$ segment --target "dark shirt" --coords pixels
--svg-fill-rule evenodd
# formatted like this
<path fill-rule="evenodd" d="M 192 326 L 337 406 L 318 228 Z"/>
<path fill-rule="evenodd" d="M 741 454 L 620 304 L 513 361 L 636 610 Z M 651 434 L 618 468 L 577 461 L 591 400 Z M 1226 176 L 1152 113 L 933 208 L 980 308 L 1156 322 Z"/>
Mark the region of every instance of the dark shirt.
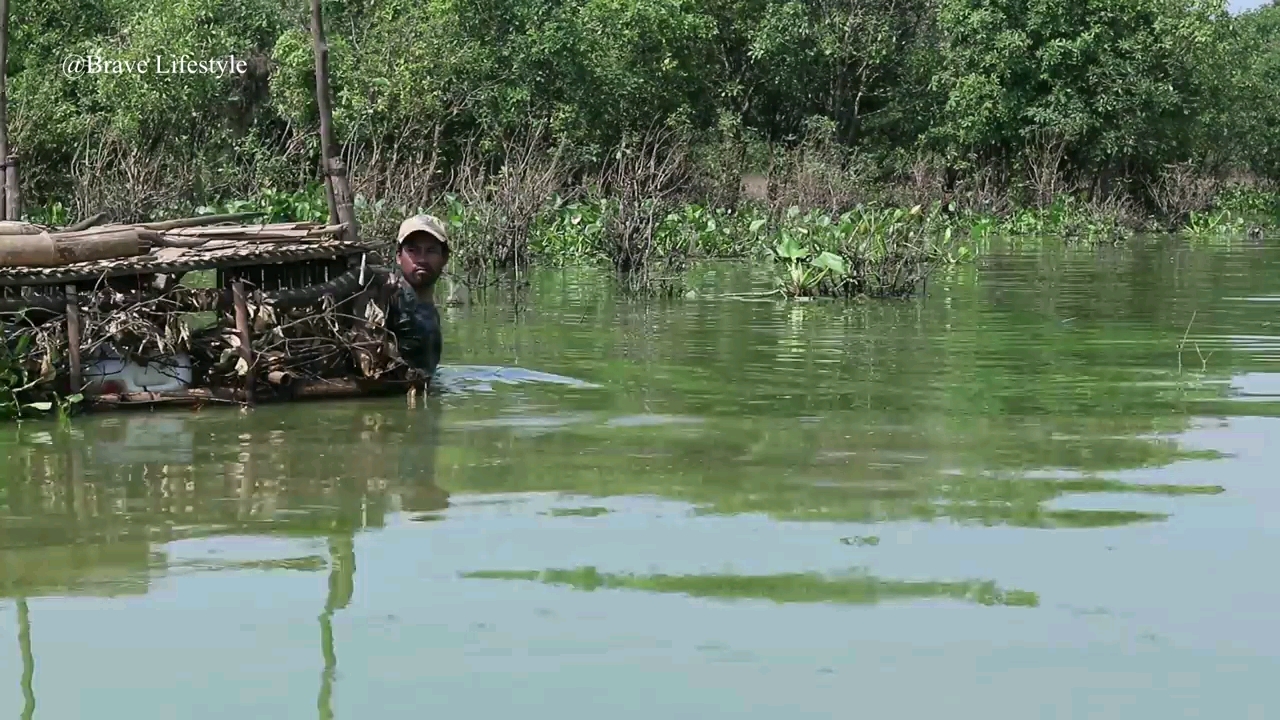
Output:
<path fill-rule="evenodd" d="M 401 358 L 410 366 L 431 375 L 437 369 L 442 352 L 442 337 L 439 312 L 434 303 L 420 300 L 410 286 L 396 275 L 392 277 L 399 288 L 390 307 L 388 327 L 395 334 Z"/>

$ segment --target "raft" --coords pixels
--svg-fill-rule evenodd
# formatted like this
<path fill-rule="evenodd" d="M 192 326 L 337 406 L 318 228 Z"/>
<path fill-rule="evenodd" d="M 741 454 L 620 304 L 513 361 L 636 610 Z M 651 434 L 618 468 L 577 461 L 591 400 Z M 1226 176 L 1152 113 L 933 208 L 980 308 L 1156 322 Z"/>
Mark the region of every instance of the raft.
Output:
<path fill-rule="evenodd" d="M 106 409 L 165 406 L 248 405 L 267 402 L 393 394 L 424 387 L 427 380 L 398 357 L 394 336 L 384 327 L 394 285 L 374 246 L 351 238 L 345 224 L 295 223 L 240 224 L 241 216 L 209 216 L 156 223 L 106 226 L 59 232 L 23 223 L 4 222 L 0 228 L 0 331 L 11 361 L 20 363 L 27 381 L 19 390 L 28 398 L 43 402 L 79 396 L 87 408 Z"/>

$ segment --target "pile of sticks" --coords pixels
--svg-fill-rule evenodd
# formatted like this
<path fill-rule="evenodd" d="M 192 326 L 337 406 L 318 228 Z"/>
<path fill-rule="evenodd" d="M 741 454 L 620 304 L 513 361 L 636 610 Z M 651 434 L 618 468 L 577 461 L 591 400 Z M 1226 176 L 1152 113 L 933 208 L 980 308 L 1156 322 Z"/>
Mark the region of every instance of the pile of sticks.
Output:
<path fill-rule="evenodd" d="M 60 231 L 25 222 L 0 221 L 0 267 L 54 267 L 79 263 L 133 257 L 150 254 L 155 248 L 179 248 L 197 250 L 205 246 L 224 247 L 229 243 L 261 243 L 302 242 L 340 237 L 346 229 L 345 223 L 330 225 L 307 222 L 292 222 L 246 225 L 233 222 L 254 217 L 254 213 L 204 216 L 149 223 L 103 225 L 95 228 L 83 222 Z M 100 215 L 88 220 L 101 220 Z"/>
<path fill-rule="evenodd" d="M 68 322 L 13 323 L 6 326 L 3 341 L 11 348 L 22 348 L 23 389 L 32 399 L 82 393 L 102 396 L 85 381 L 94 362 L 110 358 L 161 368 L 183 354 L 191 360 L 191 390 L 171 397 L 93 397 L 94 403 L 121 404 L 181 399 L 253 403 L 257 401 L 328 395 L 359 395 L 376 388 L 401 389 L 423 380 L 400 358 L 396 340 L 386 327 L 395 281 L 384 271 L 371 267 L 363 284 L 338 285 L 310 301 L 280 305 L 256 291 L 241 289 L 243 302 L 226 304 L 217 289 L 178 287 L 159 293 L 151 291 L 121 292 L 106 285 L 78 294 L 68 306 Z M 215 323 L 201 327 L 192 323 L 192 312 L 204 309 L 215 312 Z"/>

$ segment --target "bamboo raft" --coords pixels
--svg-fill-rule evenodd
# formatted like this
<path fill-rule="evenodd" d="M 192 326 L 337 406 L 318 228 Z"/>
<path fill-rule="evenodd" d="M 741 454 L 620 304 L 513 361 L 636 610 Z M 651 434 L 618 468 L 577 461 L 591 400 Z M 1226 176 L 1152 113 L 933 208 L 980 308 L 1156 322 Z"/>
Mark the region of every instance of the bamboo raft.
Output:
<path fill-rule="evenodd" d="M 24 223 L 0 222 L 0 326 L 11 351 L 21 345 L 28 384 L 23 390 L 38 397 L 82 396 L 88 406 L 98 408 L 247 404 L 285 400 L 362 396 L 398 392 L 424 385 L 426 380 L 399 360 L 394 337 L 384 328 L 393 286 L 372 247 L 351 238 L 345 224 L 292 223 L 236 224 L 244 216 L 211 216 L 166 222 L 53 231 Z M 167 377 L 150 387 L 113 378 L 107 366 L 132 368 Z M 214 316 L 205 328 L 193 321 L 201 314 Z M 186 282 L 203 270 L 206 282 Z"/>

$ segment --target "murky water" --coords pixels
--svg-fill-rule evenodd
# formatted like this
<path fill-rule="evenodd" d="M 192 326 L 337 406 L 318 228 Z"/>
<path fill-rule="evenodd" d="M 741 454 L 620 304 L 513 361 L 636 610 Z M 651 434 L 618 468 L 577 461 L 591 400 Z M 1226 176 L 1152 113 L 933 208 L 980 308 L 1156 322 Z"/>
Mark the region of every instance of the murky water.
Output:
<path fill-rule="evenodd" d="M 467 717 L 506 717 L 522 708 L 569 718 L 739 717 L 1266 718 L 1280 714 L 1280 248 L 1241 245 L 1196 249 L 1158 241 L 1140 247 L 998 255 L 935 280 L 925 299 L 902 303 L 783 303 L 721 297 L 765 286 L 766 278 L 732 265 L 705 269 L 697 280 L 702 298 L 644 305 L 625 303 L 594 273 L 545 273 L 521 303 L 449 310 L 444 394 L 414 409 L 402 400 L 105 416 L 0 429 L 0 713 L 24 717 L 419 718 L 441 710 Z"/>

